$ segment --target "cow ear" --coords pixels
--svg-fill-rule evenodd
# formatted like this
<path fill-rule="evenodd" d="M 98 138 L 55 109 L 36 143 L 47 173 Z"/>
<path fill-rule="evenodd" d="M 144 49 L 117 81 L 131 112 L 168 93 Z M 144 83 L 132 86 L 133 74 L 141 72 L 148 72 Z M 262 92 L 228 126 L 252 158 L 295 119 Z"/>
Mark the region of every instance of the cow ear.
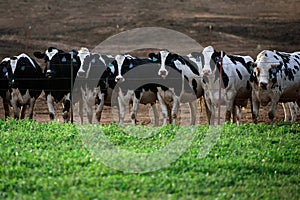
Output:
<path fill-rule="evenodd" d="M 254 68 L 258 66 L 257 65 L 255 62 L 249 62 L 248 61 L 247 66 L 250 70 L 252 73 L 254 69 Z"/>
<path fill-rule="evenodd" d="M 39 59 L 41 59 L 45 57 L 45 53 L 39 52 L 34 52 L 34 56 Z"/>
<path fill-rule="evenodd" d="M 149 53 L 149 55 L 148 55 L 150 59 L 154 62 L 157 62 L 158 60 L 157 55 L 154 53 Z"/>

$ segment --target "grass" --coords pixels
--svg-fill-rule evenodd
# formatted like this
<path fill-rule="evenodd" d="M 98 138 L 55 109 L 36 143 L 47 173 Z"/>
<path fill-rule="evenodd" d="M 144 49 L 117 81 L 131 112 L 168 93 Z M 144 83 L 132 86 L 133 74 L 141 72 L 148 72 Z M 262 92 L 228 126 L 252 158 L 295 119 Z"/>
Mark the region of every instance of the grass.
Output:
<path fill-rule="evenodd" d="M 256 125 L 246 124 L 239 126 L 228 124 L 224 126 L 218 139 L 208 155 L 204 159 L 197 156 L 203 145 L 203 139 L 208 129 L 207 125 L 197 127 L 197 133 L 190 148 L 178 159 L 165 168 L 155 171 L 144 173 L 126 173 L 110 168 L 101 162 L 88 151 L 81 133 L 76 125 L 52 122 L 40 124 L 34 121 L 24 121 L 9 120 L 5 122 L 0 120 L 0 199 L 300 199 L 300 125 L 296 123 L 289 125 L 278 123 L 273 126 L 261 124 Z M 115 124 L 108 126 L 92 126 L 102 131 L 113 144 L 133 152 L 152 152 L 167 146 L 175 137 L 178 127 L 174 126 L 161 127 L 152 135 L 147 138 L 140 138 L 135 135 L 126 134 L 126 129 Z M 141 131 L 152 131 L 146 127 L 133 127 Z"/>

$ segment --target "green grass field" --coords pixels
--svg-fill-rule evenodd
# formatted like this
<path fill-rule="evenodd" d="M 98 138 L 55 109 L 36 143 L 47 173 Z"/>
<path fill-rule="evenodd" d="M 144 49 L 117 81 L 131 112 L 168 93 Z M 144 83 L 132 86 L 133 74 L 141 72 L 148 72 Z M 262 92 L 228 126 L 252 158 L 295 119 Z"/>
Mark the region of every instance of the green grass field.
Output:
<path fill-rule="evenodd" d="M 0 199 L 300 199 L 300 125 L 296 123 L 291 125 L 277 124 L 273 126 L 261 124 L 256 125 L 246 124 L 239 126 L 227 123 L 223 128 L 219 138 L 208 155 L 204 158 L 197 157 L 199 150 L 203 146 L 202 139 L 209 126 L 197 126 L 197 134 L 190 148 L 178 159 L 165 168 L 155 171 L 144 173 L 126 173 L 110 168 L 101 162 L 88 151 L 76 125 L 51 122 L 42 124 L 32 121 L 20 121 L 10 120 L 6 122 L 0 120 L 0 164 Z M 169 142 L 173 139 L 178 127 L 170 126 L 160 128 L 158 132 L 145 140 L 124 133 L 124 128 L 114 125 L 109 126 L 100 127 L 113 144 L 133 152 L 151 152 L 164 147 Z M 151 129 L 145 128 L 146 132 Z"/>

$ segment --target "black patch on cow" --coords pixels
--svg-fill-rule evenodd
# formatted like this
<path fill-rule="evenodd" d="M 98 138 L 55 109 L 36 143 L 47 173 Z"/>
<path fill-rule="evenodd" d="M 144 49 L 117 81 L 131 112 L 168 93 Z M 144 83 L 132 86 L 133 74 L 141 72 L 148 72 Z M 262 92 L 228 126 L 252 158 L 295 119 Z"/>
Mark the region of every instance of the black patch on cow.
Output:
<path fill-rule="evenodd" d="M 238 69 L 236 69 L 236 71 L 240 79 L 241 81 L 243 77 L 242 76 L 242 75 Z"/>
<path fill-rule="evenodd" d="M 186 58 L 182 56 L 177 56 L 177 60 L 181 62 L 181 63 L 186 65 L 190 68 L 193 73 L 199 76 L 200 75 L 198 69 L 198 68 L 195 63 L 189 61 L 188 58 Z"/>
<path fill-rule="evenodd" d="M 265 53 L 265 56 L 268 57 L 267 53 Z"/>
<path fill-rule="evenodd" d="M 247 81 L 246 88 L 247 90 L 251 90 L 251 86 L 249 81 Z"/>
<path fill-rule="evenodd" d="M 294 81 L 294 75 L 291 68 L 285 68 L 284 70 L 285 74 L 288 78 L 288 80 L 293 81 Z"/>
<path fill-rule="evenodd" d="M 282 88 L 280 84 L 279 87 L 279 91 L 282 91 Z"/>
<path fill-rule="evenodd" d="M 276 60 L 280 60 L 279 59 L 275 54 L 274 57 Z"/>
<path fill-rule="evenodd" d="M 294 68 L 298 71 L 299 71 L 299 67 L 295 65 Z"/>
<path fill-rule="evenodd" d="M 197 82 L 194 78 L 192 81 L 192 85 L 194 93 L 197 95 Z"/>
<path fill-rule="evenodd" d="M 299 56 L 297 55 L 294 56 L 298 59 L 299 59 Z"/>
<path fill-rule="evenodd" d="M 295 69 L 292 70 L 294 75 L 295 74 L 297 73 Z"/>

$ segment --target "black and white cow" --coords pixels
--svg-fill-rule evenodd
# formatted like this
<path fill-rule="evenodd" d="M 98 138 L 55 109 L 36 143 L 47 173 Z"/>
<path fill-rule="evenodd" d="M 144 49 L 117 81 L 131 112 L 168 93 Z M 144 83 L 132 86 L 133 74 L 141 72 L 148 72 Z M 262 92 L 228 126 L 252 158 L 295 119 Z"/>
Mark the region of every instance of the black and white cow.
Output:
<path fill-rule="evenodd" d="M 29 105 L 29 109 L 26 116 L 32 120 L 34 107 L 36 100 L 40 95 L 42 91 L 43 87 L 44 77 L 42 70 L 35 60 L 23 53 L 18 56 L 12 57 L 6 61 L 8 61 L 6 68 L 7 68 L 7 73 L 11 95 L 11 99 L 10 102 L 13 108 L 14 118 L 21 119 L 25 118 L 26 110 L 27 106 Z M 21 115 L 20 112 L 20 107 L 21 109 Z"/>
<path fill-rule="evenodd" d="M 179 82 L 181 82 L 181 86 L 174 88 L 173 95 L 173 104 L 171 113 L 173 122 L 175 125 L 177 117 L 180 103 L 188 103 L 191 111 L 191 125 L 196 125 L 196 107 L 194 103 L 196 99 L 202 97 L 204 92 L 202 87 L 201 82 L 200 76 L 201 68 L 198 62 L 199 60 L 199 55 L 195 54 L 190 54 L 187 56 L 181 56 L 177 54 L 172 53 L 167 50 L 163 50 L 158 53 L 150 53 L 149 56 L 152 62 L 160 64 L 160 67 L 157 74 L 163 78 L 169 77 L 170 69 L 176 70 L 176 73 L 180 74 Z M 187 79 L 188 84 L 186 87 L 185 83 Z M 174 70 L 172 75 L 174 77 Z M 166 116 L 166 110 L 165 113 Z"/>
<path fill-rule="evenodd" d="M 5 58 L 1 61 L 0 66 L 0 97 L 1 97 L 3 101 L 3 105 L 5 114 L 5 119 L 7 119 L 10 115 L 10 107 L 9 103 L 10 99 L 9 85 L 8 74 L 8 68 L 7 68 L 10 62 L 10 58 Z"/>
<path fill-rule="evenodd" d="M 162 90 L 166 90 L 165 86 L 155 83 L 156 82 L 151 83 L 151 78 L 153 82 L 153 75 L 149 74 L 154 70 L 148 69 L 153 62 L 149 59 L 142 59 L 133 57 L 129 55 L 116 55 L 114 60 L 109 66 L 109 68 L 114 77 L 115 83 L 109 83 L 110 87 L 113 88 L 118 89 L 117 97 L 119 110 L 120 124 L 123 124 L 125 116 L 125 110 L 126 106 L 132 101 L 132 109 L 131 116 L 132 124 L 136 125 L 136 119 L 139 103 L 146 104 L 151 104 L 154 114 L 155 121 L 153 125 L 158 126 L 159 120 L 156 104 L 157 98 L 158 88 L 159 86 Z M 128 80 L 124 81 L 127 75 Z"/>
<path fill-rule="evenodd" d="M 225 52 L 223 55 L 222 70 L 221 103 L 226 105 L 226 113 L 225 117 L 226 121 L 230 121 L 231 115 L 233 113 L 233 117 L 234 123 L 236 118 L 235 114 L 236 114 L 235 106 L 239 107 L 238 108 L 237 121 L 238 124 L 241 117 L 241 108 L 246 106 L 248 101 L 251 96 L 250 75 L 251 71 L 250 68 L 250 64 L 254 60 L 249 56 L 227 55 Z M 202 53 L 204 57 L 203 67 L 202 71 L 203 85 L 205 93 L 205 100 L 211 112 L 211 116 L 210 123 L 214 125 L 215 116 L 215 112 L 219 102 L 219 92 L 220 68 L 221 52 L 216 52 L 212 46 L 208 46 L 203 49 Z"/>
<path fill-rule="evenodd" d="M 92 107 L 96 104 L 97 105 L 96 114 L 96 118 L 99 123 L 100 121 L 104 105 L 110 105 L 111 90 L 108 86 L 108 82 L 109 73 L 107 69 L 107 64 L 112 62 L 114 59 L 114 57 L 109 55 L 103 55 L 94 53 L 90 53 L 90 51 L 86 48 L 82 48 L 78 51 L 78 55 L 81 61 L 81 65 L 77 74 L 77 79 L 81 79 L 82 83 L 80 84 L 83 102 L 87 111 L 88 120 L 91 124 L 92 121 L 93 113 Z M 102 78 L 106 76 L 108 78 Z M 102 89 L 103 92 L 101 92 L 101 87 Z M 83 121 L 83 119 L 80 120 Z"/>
<path fill-rule="evenodd" d="M 72 77 L 74 81 L 78 71 L 81 64 L 80 58 L 76 55 L 79 53 L 74 50 L 70 52 L 65 52 L 54 47 L 50 47 L 44 52 L 34 52 L 34 55 L 36 58 L 43 59 L 46 64 L 46 70 L 45 74 L 47 78 L 44 87 L 44 91 L 46 95 L 48 108 L 49 110 L 50 119 L 53 120 L 55 116 L 54 102 L 63 102 L 63 117 L 65 122 L 69 121 L 70 117 L 70 113 L 69 112 L 71 104 L 70 98 L 71 88 L 71 72 L 73 71 Z M 75 102 L 80 99 L 73 100 L 77 98 L 75 96 L 72 101 Z M 72 65 L 73 70 L 70 69 Z"/>
<path fill-rule="evenodd" d="M 256 60 L 253 64 L 253 70 L 251 76 L 251 84 L 253 89 L 252 93 L 253 109 L 253 113 L 254 123 L 257 123 L 257 118 L 259 111 L 260 105 L 265 106 L 271 101 L 270 109 L 268 115 L 273 124 L 278 102 L 296 102 L 300 105 L 300 52 L 289 53 L 273 51 L 264 50 L 258 54 Z"/>

